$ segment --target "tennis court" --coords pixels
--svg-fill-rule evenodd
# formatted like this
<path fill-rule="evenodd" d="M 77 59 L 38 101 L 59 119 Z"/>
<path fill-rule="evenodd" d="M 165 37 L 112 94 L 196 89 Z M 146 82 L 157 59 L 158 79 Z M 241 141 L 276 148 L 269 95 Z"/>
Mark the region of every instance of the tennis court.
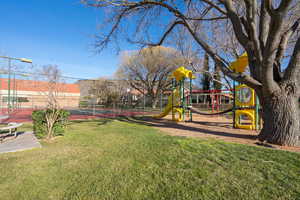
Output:
<path fill-rule="evenodd" d="M 143 115 L 147 115 L 154 114 L 154 112 L 150 111 L 141 110 L 135 109 L 124 109 L 102 108 L 96 108 L 98 109 L 87 108 L 81 109 L 83 108 L 69 108 L 65 110 L 68 110 L 71 114 L 69 118 L 71 120 L 91 119 L 100 118 L 112 118 L 125 116 L 127 117 L 132 116 Z M 8 118 L 6 118 L 2 119 L 1 123 L 18 122 L 31 122 L 32 120 L 32 112 L 37 109 L 27 108 L 22 108 L 8 114 L 6 110 L 2 110 L 2 112 L 0 115 L 5 116 L 3 115 L 8 115 Z"/>

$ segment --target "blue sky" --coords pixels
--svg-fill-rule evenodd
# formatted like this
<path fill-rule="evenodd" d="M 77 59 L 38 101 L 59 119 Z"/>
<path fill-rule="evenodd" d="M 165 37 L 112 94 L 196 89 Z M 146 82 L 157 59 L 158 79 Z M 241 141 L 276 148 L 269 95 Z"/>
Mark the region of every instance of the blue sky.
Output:
<path fill-rule="evenodd" d="M 107 49 L 100 54 L 95 54 L 93 46 L 94 40 L 93 36 L 97 33 L 97 26 L 100 22 L 102 15 L 100 11 L 93 8 L 86 7 L 80 3 L 80 0 L 2 0 L 0 8 L 1 29 L 0 34 L 0 55 L 29 58 L 32 59 L 35 65 L 40 66 L 48 64 L 57 64 L 62 71 L 64 75 L 85 78 L 94 78 L 112 75 L 116 69 L 118 64 L 118 57 L 114 51 Z M 21 65 L 25 71 L 27 66 L 16 62 L 15 65 Z"/>

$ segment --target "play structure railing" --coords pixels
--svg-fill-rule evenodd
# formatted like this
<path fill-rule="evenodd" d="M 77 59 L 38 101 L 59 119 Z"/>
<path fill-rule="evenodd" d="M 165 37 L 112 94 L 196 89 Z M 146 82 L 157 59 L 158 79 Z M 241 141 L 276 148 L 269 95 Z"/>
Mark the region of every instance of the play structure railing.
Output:
<path fill-rule="evenodd" d="M 233 101 L 233 99 L 232 90 L 193 90 L 192 93 L 192 104 L 194 107 L 201 108 L 201 109 L 213 112 L 217 112 L 222 111 L 227 108 L 232 107 Z"/>

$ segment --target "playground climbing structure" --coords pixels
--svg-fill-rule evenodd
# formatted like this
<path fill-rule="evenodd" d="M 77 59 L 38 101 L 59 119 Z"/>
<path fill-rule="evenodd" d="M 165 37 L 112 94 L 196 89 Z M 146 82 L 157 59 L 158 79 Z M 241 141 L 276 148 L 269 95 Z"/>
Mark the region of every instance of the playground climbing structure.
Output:
<path fill-rule="evenodd" d="M 259 101 L 255 92 L 253 89 L 244 84 L 237 84 L 234 80 L 233 84 L 234 90 L 234 98 L 233 115 L 234 113 L 233 120 L 233 124 L 234 128 L 239 128 L 243 129 L 256 130 L 260 129 L 261 125 L 260 126 L 259 107 Z M 246 68 L 248 65 L 248 58 L 247 53 L 244 53 L 235 61 L 231 63 L 230 68 L 234 71 L 240 73 L 245 72 Z M 241 122 L 246 119 L 247 119 L 248 123 L 243 123 Z"/>
<path fill-rule="evenodd" d="M 192 84 L 192 79 L 195 78 L 191 70 L 186 69 L 186 68 L 182 66 L 173 71 L 173 72 L 170 77 L 172 80 L 172 93 L 168 98 L 168 103 L 162 113 L 156 116 L 153 117 L 158 118 L 162 118 L 169 114 L 171 111 L 172 115 L 172 120 L 177 122 L 184 121 L 185 121 L 185 115 L 187 115 L 191 118 L 189 119 L 192 120 L 192 114 L 190 110 L 192 99 L 191 100 Z M 189 88 L 184 87 L 188 79 L 189 81 Z"/>
<path fill-rule="evenodd" d="M 161 114 L 154 116 L 156 118 L 162 118 L 172 112 L 172 120 L 178 122 L 182 121 L 186 121 L 184 116 L 189 116 L 189 121 L 192 121 L 192 113 L 196 113 L 202 115 L 217 115 L 224 114 L 229 112 L 233 112 L 233 127 L 236 128 L 247 129 L 252 130 L 260 128 L 259 109 L 259 102 L 257 97 L 253 89 L 243 84 L 236 84 L 236 82 L 233 82 L 233 90 L 231 91 L 233 94 L 233 106 L 225 111 L 214 113 L 207 113 L 203 112 L 196 108 L 192 106 L 192 80 L 194 77 L 193 72 L 189 70 L 182 66 L 178 68 L 171 74 L 172 84 L 172 94 L 168 98 L 168 103 L 167 105 Z M 236 72 L 241 73 L 245 71 L 248 64 L 248 58 L 246 52 L 235 61 L 231 63 L 230 68 Z M 189 88 L 184 87 L 188 79 L 189 81 Z M 217 107 L 219 104 L 219 100 L 217 99 Z"/>

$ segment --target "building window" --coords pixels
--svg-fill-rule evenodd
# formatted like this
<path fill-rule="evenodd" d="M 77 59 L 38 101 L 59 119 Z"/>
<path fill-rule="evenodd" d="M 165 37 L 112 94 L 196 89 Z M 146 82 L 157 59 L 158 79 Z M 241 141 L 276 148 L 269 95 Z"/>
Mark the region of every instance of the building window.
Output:
<path fill-rule="evenodd" d="M 29 102 L 28 98 L 26 97 L 10 97 L 11 102 Z M 8 102 L 8 97 L 7 96 L 3 96 L 2 98 L 2 102 Z"/>

